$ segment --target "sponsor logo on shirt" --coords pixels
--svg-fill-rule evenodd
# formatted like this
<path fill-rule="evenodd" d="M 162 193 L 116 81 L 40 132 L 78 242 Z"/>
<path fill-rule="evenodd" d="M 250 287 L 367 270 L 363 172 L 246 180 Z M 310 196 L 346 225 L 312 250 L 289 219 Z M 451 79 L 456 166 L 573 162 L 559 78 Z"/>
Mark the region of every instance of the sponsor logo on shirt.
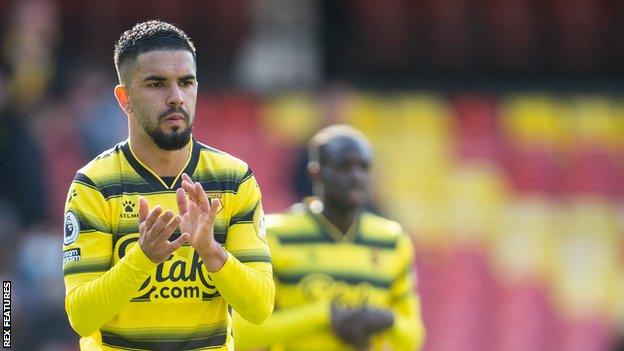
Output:
<path fill-rule="evenodd" d="M 63 253 L 63 264 L 67 264 L 65 263 L 80 261 L 80 248 L 74 248 L 76 249 L 65 250 Z"/>
<path fill-rule="evenodd" d="M 332 277 L 326 274 L 318 273 L 308 275 L 301 280 L 298 285 L 308 300 L 312 301 L 323 300 L 331 300 L 341 306 L 348 307 L 356 307 L 370 303 L 373 298 L 373 287 L 369 284 L 365 282 L 354 284 L 350 284 L 344 281 L 336 280 Z"/>
<path fill-rule="evenodd" d="M 136 203 L 131 201 L 132 200 L 126 200 L 122 202 L 122 211 L 119 216 L 121 218 L 131 219 L 135 219 L 139 216 L 137 211 L 136 210 Z"/>
<path fill-rule="evenodd" d="M 193 251 L 192 257 L 188 258 L 177 255 L 170 255 L 168 259 L 158 264 L 155 270 L 143 283 L 139 289 L 137 295 L 131 300 L 136 302 L 155 301 L 160 301 L 164 302 L 174 300 L 184 299 L 191 300 L 202 300 L 207 301 L 219 295 L 212 281 L 209 276 L 204 264 L 197 252 Z M 121 239 L 118 247 L 119 253 L 119 257 L 122 258 L 132 245 L 136 244 L 138 237 L 134 236 Z"/>

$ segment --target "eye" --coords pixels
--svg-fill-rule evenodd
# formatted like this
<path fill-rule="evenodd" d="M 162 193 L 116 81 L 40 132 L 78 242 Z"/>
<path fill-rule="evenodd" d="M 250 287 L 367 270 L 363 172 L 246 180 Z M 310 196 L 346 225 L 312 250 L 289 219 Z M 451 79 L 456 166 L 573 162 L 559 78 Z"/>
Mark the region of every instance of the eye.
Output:
<path fill-rule="evenodd" d="M 153 81 L 155 82 L 148 83 L 147 86 L 150 87 L 160 87 L 164 86 L 164 83 L 161 81 Z"/>
<path fill-rule="evenodd" d="M 347 171 L 353 166 L 348 163 L 344 162 L 338 164 L 336 168 L 341 171 Z"/>
<path fill-rule="evenodd" d="M 183 86 L 191 86 L 195 84 L 195 81 L 193 80 L 184 80 L 179 83 Z"/>

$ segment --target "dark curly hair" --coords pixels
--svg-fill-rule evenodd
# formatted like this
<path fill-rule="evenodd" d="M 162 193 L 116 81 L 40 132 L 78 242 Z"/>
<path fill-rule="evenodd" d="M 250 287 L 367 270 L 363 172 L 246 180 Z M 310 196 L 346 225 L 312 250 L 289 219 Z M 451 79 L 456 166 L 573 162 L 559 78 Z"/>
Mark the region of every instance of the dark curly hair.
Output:
<path fill-rule="evenodd" d="M 120 37 L 115 46 L 114 53 L 114 62 L 120 82 L 122 78 L 121 68 L 127 63 L 136 60 L 137 56 L 142 53 L 154 50 L 188 50 L 196 59 L 196 51 L 194 45 L 188 36 L 182 30 L 171 24 L 158 20 L 153 20 L 136 24 L 133 28 L 124 32 Z"/>

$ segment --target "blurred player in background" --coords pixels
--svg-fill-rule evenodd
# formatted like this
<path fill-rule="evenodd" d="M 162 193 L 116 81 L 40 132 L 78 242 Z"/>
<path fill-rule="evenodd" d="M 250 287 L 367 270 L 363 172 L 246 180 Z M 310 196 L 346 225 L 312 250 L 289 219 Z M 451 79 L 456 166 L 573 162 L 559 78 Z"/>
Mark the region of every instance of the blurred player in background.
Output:
<path fill-rule="evenodd" d="M 419 349 L 423 344 L 425 332 L 421 319 L 419 300 L 414 291 L 413 247 L 409 236 L 403 232 L 399 224 L 367 212 L 365 208 L 369 188 L 372 153 L 369 143 L 360 132 L 346 125 L 336 125 L 323 129 L 310 140 L 308 172 L 313 184 L 315 197 L 306 199 L 286 213 L 267 216 L 267 236 L 273 259 L 274 276 L 276 283 L 276 310 L 263 325 L 253 325 L 235 315 L 234 330 L 238 351 L 271 347 L 275 350 L 392 350 L 409 351 Z"/>
<path fill-rule="evenodd" d="M 129 139 L 103 153 L 77 172 L 66 201 L 63 260 L 66 294 L 66 309 L 71 325 L 81 337 L 81 350 L 234 350 L 229 311 L 231 306 L 250 322 L 260 323 L 270 315 L 274 302 L 274 288 L 269 251 L 260 226 L 263 220 L 260 190 L 251 171 L 243 161 L 197 142 L 191 135 L 197 92 L 195 47 L 185 33 L 170 24 L 158 21 L 139 23 L 121 36 L 115 48 L 115 63 L 120 83 L 114 91 L 120 106 L 128 115 Z"/>

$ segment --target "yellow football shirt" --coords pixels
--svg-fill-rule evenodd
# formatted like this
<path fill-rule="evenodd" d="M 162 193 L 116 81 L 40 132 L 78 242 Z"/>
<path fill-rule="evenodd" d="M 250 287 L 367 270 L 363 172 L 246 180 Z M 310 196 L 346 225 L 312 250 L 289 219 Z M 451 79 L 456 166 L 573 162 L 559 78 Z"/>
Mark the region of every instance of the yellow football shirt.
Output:
<path fill-rule="evenodd" d="M 267 321 L 260 325 L 253 325 L 235 316 L 234 331 L 238 350 L 248 350 L 272 346 L 272 350 L 290 350 L 303 351 L 314 350 L 337 351 L 354 349 L 335 337 L 331 329 L 330 306 L 332 302 L 343 306 L 356 307 L 366 305 L 393 310 L 395 322 L 391 328 L 376 335 L 371 339 L 371 350 L 389 350 L 412 351 L 422 346 L 424 339 L 424 328 L 421 320 L 419 299 L 414 290 L 413 247 L 410 238 L 402 230 L 399 224 L 367 212 L 362 213 L 357 221 L 344 235 L 320 213 L 322 206 L 318 200 L 307 199 L 304 204 L 297 205 L 288 213 L 267 216 L 267 235 L 272 254 L 276 294 L 275 311 Z"/>
<path fill-rule="evenodd" d="M 260 190 L 250 169 L 245 163 L 228 154 L 206 146 L 192 139 L 191 151 L 184 171 L 195 181 L 200 182 L 210 198 L 220 198 L 222 205 L 216 219 L 215 238 L 229 253 L 223 269 L 209 274 L 199 256 L 188 244 L 178 249 L 165 261 L 159 264 L 153 263 L 138 246 L 138 196 L 144 197 L 152 208 L 158 205 L 177 213 L 176 191 L 181 185 L 181 173 L 168 185 L 135 157 L 127 141 L 102 154 L 78 171 L 70 187 L 66 203 L 63 257 L 63 269 L 66 288 L 66 309 L 70 323 L 81 337 L 81 350 L 233 350 L 230 306 L 251 322 L 260 323 L 271 313 L 274 302 L 274 284 L 272 278 L 271 258 L 264 232 Z M 177 230 L 171 238 L 181 235 Z"/>

